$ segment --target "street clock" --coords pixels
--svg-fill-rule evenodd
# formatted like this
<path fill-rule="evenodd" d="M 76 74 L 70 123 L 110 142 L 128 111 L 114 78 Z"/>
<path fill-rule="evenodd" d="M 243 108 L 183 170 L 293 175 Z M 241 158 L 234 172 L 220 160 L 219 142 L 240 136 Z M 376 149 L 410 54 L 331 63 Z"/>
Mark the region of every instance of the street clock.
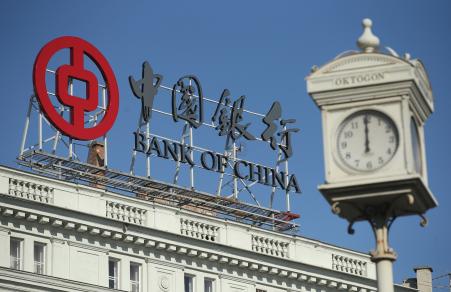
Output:
<path fill-rule="evenodd" d="M 367 19 L 363 21 L 364 32 L 357 42 L 362 51 L 349 51 L 339 55 L 335 59 L 319 68 L 315 67 L 307 78 L 307 90 L 321 111 L 322 118 L 325 166 L 325 183 L 318 188 L 338 214 L 352 222 L 366 219 L 368 208 L 378 208 L 390 206 L 389 217 L 413 214 L 422 214 L 430 208 L 436 206 L 436 202 L 428 187 L 424 132 L 424 123 L 434 109 L 433 97 L 427 74 L 420 60 L 411 58 L 407 53 L 402 58 L 393 50 L 389 48 L 383 52 L 379 50 L 379 39 L 371 33 L 371 21 Z"/>

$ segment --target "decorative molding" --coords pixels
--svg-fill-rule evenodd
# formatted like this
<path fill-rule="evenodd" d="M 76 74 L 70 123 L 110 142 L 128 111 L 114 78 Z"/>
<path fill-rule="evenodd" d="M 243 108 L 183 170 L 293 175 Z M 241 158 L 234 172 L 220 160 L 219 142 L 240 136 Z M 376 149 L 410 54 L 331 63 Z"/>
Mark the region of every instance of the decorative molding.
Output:
<path fill-rule="evenodd" d="M 94 246 L 82 243 L 71 241 L 67 241 L 67 243 L 69 246 L 76 247 L 82 249 L 93 251 L 105 254 L 109 254 L 109 250 L 105 248 L 99 247 Z"/>
<path fill-rule="evenodd" d="M 180 230 L 181 234 L 191 237 L 208 241 L 218 242 L 219 238 L 219 227 L 201 222 L 189 219 L 181 218 L 180 221 Z"/>
<path fill-rule="evenodd" d="M 364 261 L 348 257 L 342 256 L 343 255 L 332 254 L 332 269 L 335 270 L 361 276 L 366 276 L 367 274 L 367 263 Z"/>
<path fill-rule="evenodd" d="M 20 270 L 3 267 L 0 266 L 0 281 L 2 284 L 2 291 L 51 291 L 71 292 L 75 291 L 94 292 L 110 292 L 111 289 L 101 286 L 86 283 L 69 279 L 60 278 L 52 276 L 33 273 Z"/>
<path fill-rule="evenodd" d="M 25 181 L 12 178 L 9 178 L 9 189 L 8 194 L 16 197 L 34 201 L 45 203 L 53 203 L 54 188 L 49 187 L 47 186 Z"/>
<path fill-rule="evenodd" d="M 145 224 L 146 214 L 147 210 L 117 202 L 110 201 L 106 201 L 106 217 L 113 219 L 118 220 L 129 223 L 141 225 Z"/>
<path fill-rule="evenodd" d="M 0 227 L 0 232 L 6 233 L 10 234 L 11 230 L 11 229 L 1 226 Z"/>
<path fill-rule="evenodd" d="M 185 267 L 183 265 L 176 263 L 165 261 L 159 259 L 153 258 L 146 258 L 146 263 L 157 265 L 160 270 L 162 267 L 167 268 L 171 268 L 179 270 L 181 270 Z M 170 272 L 174 272 L 175 271 L 169 270 Z"/>
<path fill-rule="evenodd" d="M 289 242 L 280 241 L 274 239 L 256 235 L 252 235 L 252 250 L 261 253 L 273 256 L 287 258 L 289 257 L 288 252 Z"/>
<path fill-rule="evenodd" d="M 255 285 L 255 281 L 253 281 L 237 277 L 233 275 L 223 274 L 225 273 L 220 273 L 218 276 L 219 279 L 229 280 L 234 282 L 241 283 L 254 286 Z"/>
<path fill-rule="evenodd" d="M 52 244 L 54 243 L 63 244 L 63 245 L 67 243 L 67 240 L 63 240 L 55 237 L 50 237 L 49 240 Z"/>
<path fill-rule="evenodd" d="M 167 276 L 163 275 L 164 276 L 160 276 L 158 281 L 159 283 L 160 290 L 166 292 L 170 290 L 170 280 Z"/>
<path fill-rule="evenodd" d="M 104 240 L 113 240 L 133 245 L 137 248 L 142 249 L 159 249 L 160 251 L 187 257 L 196 258 L 203 261 L 217 261 L 222 264 L 232 266 L 235 268 L 244 269 L 254 273 L 257 271 L 263 274 L 267 274 L 282 279 L 300 282 L 307 282 L 312 285 L 332 287 L 338 284 L 338 288 L 363 289 L 370 288 L 352 284 L 344 281 L 333 281 L 316 274 L 314 275 L 299 274 L 299 271 L 293 271 L 280 266 L 262 265 L 261 262 L 254 262 L 242 259 L 226 257 L 214 251 L 207 251 L 190 248 L 186 248 L 180 245 L 146 238 L 134 235 L 124 234 L 111 230 L 85 225 L 75 222 L 54 218 L 50 218 L 50 222 L 61 222 L 57 225 L 52 224 L 53 227 L 57 227 L 67 232 L 83 234 L 91 234 L 91 231 L 96 230 L 95 235 L 99 237 L 104 237 Z M 72 246 L 107 254 L 111 251 L 105 248 L 101 248 L 84 243 L 76 242 L 54 238 L 49 238 L 52 243 L 60 242 Z M 0 206 L 2 211 L 1 215 L 6 216 L 12 216 L 20 212 L 26 212 L 26 217 L 18 220 L 26 221 L 29 216 L 32 215 L 40 219 L 42 215 L 32 212 Z M 153 263 L 162 266 L 171 267 L 181 269 L 185 268 L 185 266 L 178 264 L 151 258 L 145 258 L 146 263 Z M 219 278 L 230 279 L 240 282 L 253 284 L 253 281 L 219 273 Z M 83 230 L 79 231 L 80 228 L 75 228 L 67 229 L 68 222 L 70 226 L 86 226 L 87 233 L 83 227 Z M 287 247 L 290 243 L 271 240 L 277 242 Z M 145 244 L 137 244 L 137 242 L 143 242 L 144 240 Z M 132 242 L 126 238 L 133 238 Z M 360 261 L 365 264 L 366 269 L 366 262 Z M 258 238 L 257 235 L 252 238 Z M 293 278 L 298 275 L 297 279 Z M 376 292 L 371 290 L 370 292 Z"/>
<path fill-rule="evenodd" d="M 370 66 L 383 66 L 401 64 L 410 64 L 404 60 L 392 56 L 381 54 L 354 54 L 341 58 L 337 59 L 321 68 L 318 72 L 325 74 L 330 73 L 352 69 L 356 69 L 363 68 Z"/>

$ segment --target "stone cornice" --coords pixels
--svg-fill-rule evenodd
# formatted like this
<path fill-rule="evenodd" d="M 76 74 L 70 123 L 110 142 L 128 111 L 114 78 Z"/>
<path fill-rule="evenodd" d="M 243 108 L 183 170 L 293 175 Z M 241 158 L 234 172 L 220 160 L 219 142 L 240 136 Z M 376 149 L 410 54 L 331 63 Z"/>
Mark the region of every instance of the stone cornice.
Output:
<path fill-rule="evenodd" d="M 107 292 L 112 290 L 104 287 L 81 282 L 44 275 L 37 274 L 3 267 L 0 266 L 0 279 L 1 287 L 5 289 L 12 289 L 10 291 L 17 291 L 17 289 L 25 289 L 20 291 L 37 292 L 49 292 L 53 291 L 70 292 L 74 292 L 78 291 L 82 292 Z"/>
<path fill-rule="evenodd" d="M 108 201 L 126 202 L 134 207 L 142 208 L 146 208 L 149 216 L 151 212 L 164 211 L 174 212 L 184 217 L 193 218 L 212 223 L 214 225 L 222 226 L 221 229 L 227 229 L 229 226 L 235 228 L 240 228 L 257 233 L 261 233 L 271 237 L 273 236 L 290 242 L 290 244 L 299 243 L 306 246 L 311 245 L 315 247 L 319 246 L 339 252 L 347 253 L 350 256 L 354 255 L 369 261 L 369 257 L 367 254 L 326 243 L 316 240 L 296 235 L 291 235 L 264 229 L 254 226 L 238 222 L 225 220 L 200 214 L 171 206 L 164 205 L 131 197 L 124 196 L 107 191 L 93 188 L 88 186 L 76 184 L 70 182 L 62 181 L 28 172 L 7 167 L 0 165 L 0 179 L 11 179 L 29 180 L 30 182 L 50 186 L 55 190 L 55 196 L 57 196 L 58 190 L 62 190 L 66 192 L 71 192 L 74 196 L 85 195 L 99 200 Z M 70 211 L 80 212 L 84 215 L 99 216 L 104 219 L 113 219 L 115 225 L 125 223 L 135 225 L 140 225 L 144 227 L 147 225 L 134 223 L 127 220 L 120 220 L 113 218 L 108 218 L 105 213 L 99 214 L 92 214 L 88 211 L 68 209 Z M 52 206 L 62 210 L 66 207 L 55 204 L 45 204 L 46 208 Z M 33 203 L 40 204 L 41 202 L 34 200 Z M 218 244 L 228 244 L 224 242 L 218 242 Z M 250 245 L 248 250 L 252 250 Z M 13 197 L 17 199 L 23 198 Z"/>
<path fill-rule="evenodd" d="M 211 223 L 211 224 L 221 226 L 221 229 L 227 229 L 228 226 L 242 228 L 257 233 L 265 234 L 265 236 L 276 237 L 290 242 L 290 245 L 299 244 L 306 246 L 311 245 L 315 247 L 319 246 L 339 252 L 345 253 L 349 256 L 355 255 L 355 256 L 369 261 L 369 256 L 360 252 L 344 248 L 315 240 L 295 235 L 285 234 L 234 221 L 229 221 L 218 218 L 207 216 L 187 210 L 175 207 L 135 198 L 121 195 L 111 192 L 69 182 L 62 181 L 28 172 L 0 165 L 0 179 L 6 180 L 13 179 L 27 180 L 32 183 L 39 184 L 55 189 L 55 196 L 58 197 L 59 190 L 66 192 L 71 192 L 75 196 L 86 195 L 93 198 L 104 201 L 116 201 L 122 204 L 126 202 L 130 207 L 135 208 L 147 209 L 147 216 L 151 216 L 151 212 L 165 211 L 174 212 L 184 217 L 194 218 Z M 135 225 L 140 225 L 144 227 L 153 228 L 153 227 L 135 223 L 128 220 L 120 220 L 116 218 L 109 218 L 103 214 L 93 214 L 88 211 L 67 209 L 69 213 L 70 211 L 80 212 L 84 215 L 96 215 L 100 218 L 113 220 L 115 226 L 123 223 Z M 47 208 L 51 206 L 65 211 L 66 206 L 62 206 L 55 204 L 50 204 L 46 203 Z M 39 204 L 43 203 L 33 199 L 33 203 Z M 224 242 L 216 242 L 219 244 L 228 244 Z M 253 250 L 250 244 L 248 251 Z M 23 198 L 14 197 L 18 200 Z M 265 255 L 273 256 L 270 253 Z"/>
<path fill-rule="evenodd" d="M 69 246 L 70 246 L 82 248 L 88 250 L 99 252 L 103 253 L 108 254 L 109 250 L 105 248 L 101 248 L 96 246 L 86 244 L 73 241 L 67 240 L 66 241 Z"/>
<path fill-rule="evenodd" d="M 160 266 L 163 266 L 169 268 L 181 269 L 181 270 L 185 268 L 183 265 L 174 263 L 151 258 L 147 258 L 145 259 L 146 263 L 151 263 L 156 264 Z"/>
<path fill-rule="evenodd" d="M 229 280 L 240 283 L 242 283 L 250 285 L 255 285 L 255 281 L 252 281 L 237 277 L 229 275 L 224 274 L 220 274 L 219 277 L 220 279 L 224 279 Z"/>

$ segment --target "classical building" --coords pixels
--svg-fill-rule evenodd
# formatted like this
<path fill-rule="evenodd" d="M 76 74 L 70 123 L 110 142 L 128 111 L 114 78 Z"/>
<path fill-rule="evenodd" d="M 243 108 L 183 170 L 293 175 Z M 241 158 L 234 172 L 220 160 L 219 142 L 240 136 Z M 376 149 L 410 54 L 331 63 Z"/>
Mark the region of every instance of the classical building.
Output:
<path fill-rule="evenodd" d="M 368 255 L 299 236 L 270 231 L 236 221 L 226 220 L 200 214 L 194 211 L 127 196 L 102 189 L 69 182 L 6 167 L 0 167 L 0 291 L 109 291 L 113 289 L 126 291 L 223 292 L 339 291 L 366 292 L 376 291 L 375 268 Z M 396 286 L 396 292 L 415 291 L 408 287 Z"/>
<path fill-rule="evenodd" d="M 207 194 L 106 168 L 102 143 L 91 143 L 87 164 L 75 159 L 54 155 L 59 131 L 55 136 L 53 151 L 45 151 L 42 145 L 42 114 L 40 111 L 39 151 L 34 148 L 24 149 L 26 134 L 23 140 L 18 163 L 31 167 L 33 172 L 0 166 L 0 291 L 68 291 L 201 292 L 373 292 L 377 291 L 376 268 L 369 255 L 300 236 L 291 231 L 293 226 L 289 220 L 297 216 L 289 212 L 275 213 L 264 208 L 246 204 L 237 200 Z M 425 80 L 421 63 L 385 54 L 365 51 L 344 54 L 315 72 L 309 79 L 309 92 L 321 90 L 321 95 L 316 96 L 326 107 L 331 99 L 330 90 L 323 90 L 326 85 L 334 88 L 333 93 L 349 93 L 350 88 L 356 86 L 353 96 L 346 94 L 350 102 L 366 98 L 370 89 L 372 93 L 384 85 L 391 91 L 397 84 L 404 92 L 400 100 L 407 106 L 407 101 L 422 102 L 427 99 L 409 99 L 412 90 L 414 98 L 429 91 L 428 83 L 420 83 Z M 418 149 L 412 149 L 403 135 L 393 135 L 397 147 L 409 155 L 394 157 L 396 146 L 382 159 L 389 161 L 409 157 L 408 171 L 427 180 L 421 127 L 421 142 Z M 418 268 L 418 281 L 410 280 L 403 285 L 395 285 L 395 292 L 431 291 L 429 268 Z M 423 121 L 430 112 L 417 111 L 413 117 Z M 336 152 L 343 165 L 346 161 L 347 153 Z M 412 108 L 431 110 L 426 102 Z M 350 68 L 362 71 L 360 75 L 349 75 Z M 338 172 L 338 179 L 356 180 Z M 337 182 L 337 176 L 327 176 L 328 182 Z M 372 169 L 376 162 L 368 161 L 365 166 Z M 393 112 L 393 120 L 399 116 L 399 110 Z M 387 125 L 395 125 L 391 119 L 385 119 Z M 409 115 L 404 122 L 408 126 L 411 120 Z M 329 138 L 341 139 L 340 134 Z M 384 72 L 375 72 L 374 67 Z M 375 113 L 376 104 L 370 113 Z M 384 167 L 383 160 L 378 167 Z"/>

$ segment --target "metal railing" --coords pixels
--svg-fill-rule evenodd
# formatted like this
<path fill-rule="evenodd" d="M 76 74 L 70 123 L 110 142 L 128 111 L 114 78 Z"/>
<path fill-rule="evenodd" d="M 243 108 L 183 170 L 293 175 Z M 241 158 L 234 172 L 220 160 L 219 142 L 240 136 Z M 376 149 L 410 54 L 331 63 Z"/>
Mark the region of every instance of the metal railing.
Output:
<path fill-rule="evenodd" d="M 59 179 L 87 185 L 101 185 L 110 190 L 115 190 L 130 195 L 143 197 L 147 200 L 162 202 L 175 207 L 207 211 L 206 214 L 210 213 L 217 217 L 253 225 L 268 229 L 280 231 L 296 230 L 298 225 L 289 221 L 291 213 L 266 208 L 250 204 L 234 199 L 211 195 L 175 185 L 159 182 L 150 178 L 133 175 L 103 167 L 99 167 L 78 161 L 60 157 L 37 150 L 32 150 L 24 153 L 18 157 L 18 163 L 27 166 L 40 173 Z"/>
<path fill-rule="evenodd" d="M 34 269 L 35 273 L 40 274 L 44 274 L 45 269 L 45 265 L 44 262 L 40 262 L 34 261 Z"/>
<path fill-rule="evenodd" d="M 20 270 L 21 268 L 21 258 L 16 257 L 12 256 L 10 258 L 10 264 L 11 268 Z"/>
<path fill-rule="evenodd" d="M 130 286 L 131 290 L 129 291 L 134 292 L 139 292 L 140 290 L 140 283 L 141 282 L 137 281 L 130 280 Z"/>
<path fill-rule="evenodd" d="M 109 288 L 117 289 L 118 287 L 118 278 L 116 277 L 110 276 L 108 277 L 109 283 Z"/>

